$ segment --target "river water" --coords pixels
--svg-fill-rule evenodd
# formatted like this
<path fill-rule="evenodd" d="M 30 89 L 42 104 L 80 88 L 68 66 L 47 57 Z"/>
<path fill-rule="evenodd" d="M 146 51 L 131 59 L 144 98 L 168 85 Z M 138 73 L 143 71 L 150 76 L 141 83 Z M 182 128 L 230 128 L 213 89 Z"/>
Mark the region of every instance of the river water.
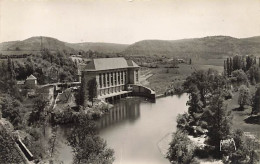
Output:
<path fill-rule="evenodd" d="M 169 162 L 162 154 L 167 150 L 167 146 L 172 133 L 176 131 L 176 118 L 178 114 L 183 113 L 188 110 L 186 104 L 189 95 L 183 94 L 184 95 L 159 98 L 153 103 L 149 102 L 142 98 L 130 98 L 122 99 L 114 104 L 114 106 L 109 114 L 105 115 L 98 123 L 100 130 L 100 136 L 107 141 L 107 146 L 115 150 L 115 164 L 143 164 L 147 163 L 152 164 L 169 164 Z M 61 153 L 60 158 L 66 163 L 72 162 L 72 155 L 68 146 L 64 145 L 60 153 Z M 165 141 L 166 136 L 168 136 L 168 140 Z"/>

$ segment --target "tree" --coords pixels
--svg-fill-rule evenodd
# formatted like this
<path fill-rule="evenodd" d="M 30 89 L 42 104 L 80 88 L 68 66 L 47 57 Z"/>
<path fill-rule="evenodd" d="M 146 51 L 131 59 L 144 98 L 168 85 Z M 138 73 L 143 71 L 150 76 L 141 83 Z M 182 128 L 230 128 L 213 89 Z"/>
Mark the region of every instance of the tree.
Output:
<path fill-rule="evenodd" d="M 246 59 L 246 70 L 249 70 L 250 69 L 253 64 L 254 66 L 255 61 L 253 60 L 255 59 L 254 56 L 247 56 Z"/>
<path fill-rule="evenodd" d="M 94 99 L 97 95 L 97 83 L 95 78 L 94 78 L 90 80 L 89 80 L 87 84 L 88 94 L 88 100 L 92 102 L 92 107 L 93 105 Z"/>
<path fill-rule="evenodd" d="M 239 129 L 235 129 L 231 136 L 234 140 L 235 141 L 236 151 L 228 151 L 227 154 L 229 157 L 227 161 L 224 161 L 224 163 L 239 164 L 255 164 L 259 163 L 259 156 L 256 150 L 259 145 L 259 143 L 255 140 L 251 138 L 249 138 L 245 136 L 243 131 Z"/>
<path fill-rule="evenodd" d="M 247 73 L 249 77 L 249 79 L 253 85 L 260 82 L 260 70 L 258 66 L 256 65 L 252 65 L 254 66 L 251 66 L 249 70 L 248 69 Z"/>
<path fill-rule="evenodd" d="M 9 95 L 2 95 L 4 96 L 0 96 L 0 105 L 2 112 L 2 116 L 10 121 L 16 128 L 20 125 L 22 124 L 22 111 L 23 107 L 21 103 L 21 102 L 14 98 Z"/>
<path fill-rule="evenodd" d="M 242 57 L 237 55 L 233 57 L 233 69 L 231 70 L 238 70 L 243 68 Z"/>
<path fill-rule="evenodd" d="M 227 70 L 227 63 L 225 59 L 224 62 L 224 76 L 227 76 L 228 75 Z"/>
<path fill-rule="evenodd" d="M 187 76 L 186 80 L 183 85 L 185 90 L 189 93 L 191 93 L 191 86 L 196 86 L 199 91 L 199 93 L 200 99 L 203 104 L 203 108 L 204 107 L 207 105 L 206 102 L 207 100 L 213 92 L 220 90 L 225 89 L 227 82 L 226 78 L 222 77 L 224 76 L 219 75 L 217 71 L 213 69 L 206 70 L 208 71 L 201 70 L 194 72 L 188 77 Z"/>
<path fill-rule="evenodd" d="M 29 123 L 29 125 L 31 125 L 35 123 L 40 124 L 44 122 L 45 120 L 45 116 L 44 112 L 46 105 L 47 107 L 48 101 L 45 97 L 44 98 L 41 94 L 40 96 L 36 97 L 33 102 L 33 111 L 30 113 L 28 121 Z"/>
<path fill-rule="evenodd" d="M 172 163 L 174 162 L 180 164 L 189 164 L 191 163 L 193 158 L 194 148 L 193 144 L 189 138 L 188 138 L 187 134 L 181 131 L 182 130 L 177 130 L 176 133 L 173 134 L 173 138 L 170 144 L 170 146 L 168 150 L 166 158 Z"/>
<path fill-rule="evenodd" d="M 248 84 L 248 80 L 247 76 L 244 71 L 240 69 L 241 70 L 236 70 L 232 72 L 231 82 L 237 87 L 241 86 L 239 85 L 244 85 L 248 86 L 249 82 Z"/>
<path fill-rule="evenodd" d="M 211 99 L 209 105 L 208 110 L 205 112 L 207 120 L 206 121 L 208 125 L 208 134 L 209 138 L 208 143 L 214 147 L 216 157 L 220 157 L 221 156 L 220 151 L 220 141 L 226 139 L 227 139 L 231 132 L 231 126 L 232 124 L 231 119 L 232 121 L 231 113 L 229 110 L 228 112 L 224 103 L 224 99 L 221 92 L 219 92 L 214 95 Z"/>
<path fill-rule="evenodd" d="M 186 81 L 184 83 L 184 89 L 185 89 L 190 93 L 191 93 L 190 86 L 195 85 L 199 91 L 201 101 L 202 101 L 204 107 L 206 105 L 206 101 L 205 96 L 209 91 L 209 86 L 210 88 L 208 81 L 208 76 L 206 71 L 200 70 L 201 71 L 194 72 L 190 75 L 192 76 L 187 77 Z"/>
<path fill-rule="evenodd" d="M 226 63 L 227 67 L 226 65 L 227 72 L 227 76 L 230 76 L 231 74 L 230 65 L 230 61 L 228 57 Z"/>
<path fill-rule="evenodd" d="M 258 88 L 257 89 L 254 96 L 253 100 L 252 113 L 253 114 L 258 114 L 260 111 L 260 87 Z"/>
<path fill-rule="evenodd" d="M 240 105 L 240 109 L 244 109 L 244 105 L 250 105 L 251 98 L 249 89 L 244 85 L 241 85 L 239 89 L 239 91 L 238 104 Z"/>
<path fill-rule="evenodd" d="M 201 113 L 203 111 L 202 108 L 203 105 L 201 101 L 200 102 L 200 97 L 199 92 L 196 86 L 192 85 L 194 86 L 191 86 L 191 90 L 192 90 L 189 97 L 189 102 L 188 100 L 187 105 L 189 105 L 188 112 L 196 121 L 196 119 L 195 117 L 196 113 Z"/>
<path fill-rule="evenodd" d="M 75 95 L 75 101 L 78 106 L 80 106 L 84 105 L 84 94 L 82 89 L 82 85 L 75 94 L 74 97 Z"/>
<path fill-rule="evenodd" d="M 84 116 L 79 117 L 79 123 L 73 128 L 68 138 L 67 139 L 69 144 L 72 148 L 74 155 L 73 163 L 75 164 L 92 163 L 104 163 L 108 164 L 112 163 L 114 159 L 113 155 L 114 153 L 112 149 L 107 148 L 106 143 L 104 140 L 97 135 L 97 131 L 95 122 L 91 120 Z"/>
<path fill-rule="evenodd" d="M 23 163 L 23 160 L 20 155 L 16 149 L 14 145 L 15 143 L 11 136 L 10 137 L 10 133 L 5 129 L 1 123 L 0 124 L 0 163 Z"/>

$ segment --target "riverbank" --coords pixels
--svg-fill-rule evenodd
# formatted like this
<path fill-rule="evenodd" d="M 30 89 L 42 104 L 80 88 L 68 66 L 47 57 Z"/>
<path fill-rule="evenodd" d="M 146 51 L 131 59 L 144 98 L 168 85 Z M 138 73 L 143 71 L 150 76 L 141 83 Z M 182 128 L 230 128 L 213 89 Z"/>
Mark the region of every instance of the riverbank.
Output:
<path fill-rule="evenodd" d="M 248 132 L 255 135 L 258 139 L 260 142 L 260 124 L 252 123 L 247 123 L 246 121 L 250 116 L 252 111 L 252 107 L 250 106 L 245 106 L 245 108 L 243 111 L 235 110 L 239 108 L 238 101 L 239 92 L 237 91 L 238 92 L 233 92 L 233 96 L 232 99 L 228 100 L 227 105 L 227 109 L 231 111 L 232 111 L 233 117 L 232 122 L 235 128 L 243 130 L 244 132 Z M 250 86 L 250 90 L 251 94 L 254 94 L 256 90 L 256 87 L 254 86 Z"/>
<path fill-rule="evenodd" d="M 166 68 L 162 67 L 154 68 L 142 68 L 141 71 L 140 83 L 145 86 L 150 88 L 156 92 L 156 95 L 160 95 L 163 94 L 169 90 L 177 87 L 181 87 L 182 84 L 188 75 L 189 76 L 194 70 L 193 65 L 183 64 L 179 64 L 179 68 Z"/>

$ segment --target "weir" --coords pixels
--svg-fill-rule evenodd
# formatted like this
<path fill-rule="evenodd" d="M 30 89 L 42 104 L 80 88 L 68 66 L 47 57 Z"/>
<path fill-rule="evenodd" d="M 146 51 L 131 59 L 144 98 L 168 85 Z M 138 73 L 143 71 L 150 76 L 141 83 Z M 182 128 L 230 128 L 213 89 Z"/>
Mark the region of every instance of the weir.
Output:
<path fill-rule="evenodd" d="M 127 91 L 124 91 L 108 94 L 98 98 L 107 101 L 112 101 L 116 100 L 130 96 L 138 96 L 147 98 L 152 101 L 150 102 L 155 102 L 156 99 L 155 92 L 151 89 L 147 87 L 141 85 L 133 84 L 128 84 L 127 89 Z"/>
<path fill-rule="evenodd" d="M 153 102 L 155 102 L 156 99 L 155 92 L 151 89 L 147 87 L 140 85 L 134 84 L 130 84 L 128 85 L 132 92 L 131 93 L 132 96 L 139 96 L 148 98 Z"/>

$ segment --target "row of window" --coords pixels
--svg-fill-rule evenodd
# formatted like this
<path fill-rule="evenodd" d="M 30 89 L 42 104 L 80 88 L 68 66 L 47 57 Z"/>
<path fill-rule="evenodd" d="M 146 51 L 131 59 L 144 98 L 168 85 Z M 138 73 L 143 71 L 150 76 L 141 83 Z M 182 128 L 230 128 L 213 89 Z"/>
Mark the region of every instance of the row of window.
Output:
<path fill-rule="evenodd" d="M 124 90 L 124 86 L 116 86 L 118 87 L 113 87 L 104 89 L 100 89 L 99 92 L 99 94 L 100 96 L 113 93 L 123 91 Z"/>
<path fill-rule="evenodd" d="M 108 73 L 99 74 L 99 80 L 100 88 L 112 86 L 116 85 L 120 85 L 125 83 L 125 80 L 123 79 L 126 79 L 127 72 L 125 71 L 118 71 L 114 72 Z"/>

